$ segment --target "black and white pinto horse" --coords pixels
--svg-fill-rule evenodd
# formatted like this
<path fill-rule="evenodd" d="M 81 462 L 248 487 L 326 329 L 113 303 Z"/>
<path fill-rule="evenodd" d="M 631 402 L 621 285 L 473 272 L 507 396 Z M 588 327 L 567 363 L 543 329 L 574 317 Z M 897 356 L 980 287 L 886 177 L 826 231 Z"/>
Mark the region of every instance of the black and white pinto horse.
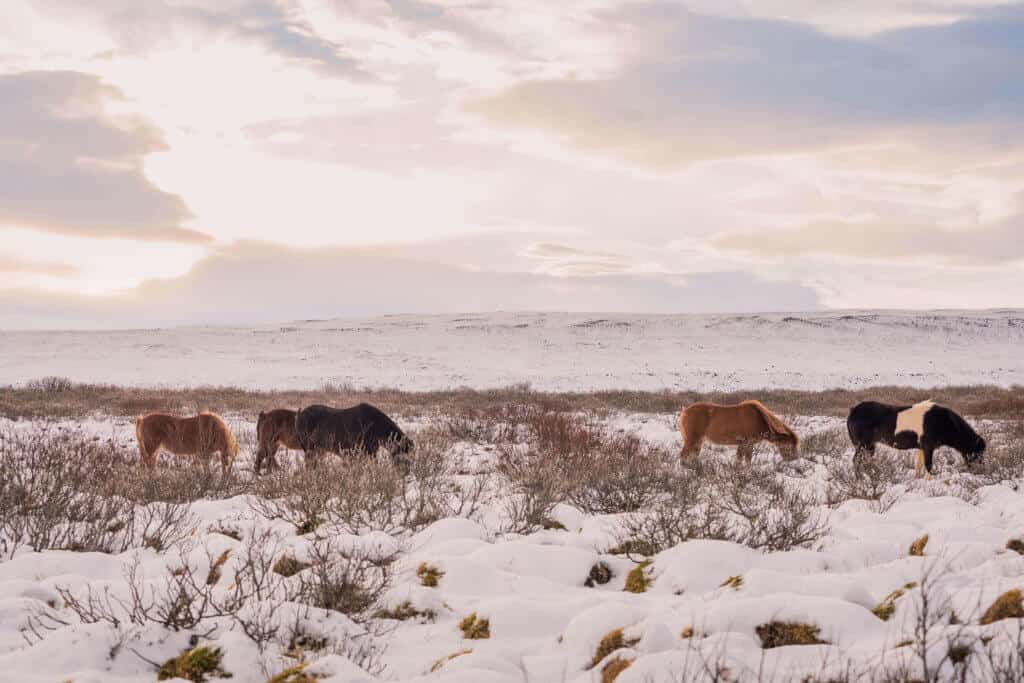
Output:
<path fill-rule="evenodd" d="M 981 459 L 987 444 L 960 415 L 931 401 L 926 401 L 910 406 L 896 406 L 869 401 L 860 403 L 851 409 L 847 421 L 848 432 L 856 450 L 855 459 L 866 453 L 874 454 L 876 443 L 882 443 L 900 450 L 919 449 L 915 461 L 915 475 L 921 477 L 922 464 L 927 473 L 931 478 L 934 451 L 943 446 L 954 448 L 961 454 L 968 465 Z"/>
<path fill-rule="evenodd" d="M 376 407 L 363 403 L 350 408 L 338 409 L 322 405 L 313 405 L 305 407 L 296 414 L 295 423 L 296 438 L 306 455 L 307 463 L 315 466 L 324 451 L 339 454 L 350 452 L 365 453 L 373 457 L 381 447 L 386 449 L 395 463 L 403 464 L 407 461 L 401 456 L 410 452 L 414 444 L 395 423 L 392 419 Z"/>

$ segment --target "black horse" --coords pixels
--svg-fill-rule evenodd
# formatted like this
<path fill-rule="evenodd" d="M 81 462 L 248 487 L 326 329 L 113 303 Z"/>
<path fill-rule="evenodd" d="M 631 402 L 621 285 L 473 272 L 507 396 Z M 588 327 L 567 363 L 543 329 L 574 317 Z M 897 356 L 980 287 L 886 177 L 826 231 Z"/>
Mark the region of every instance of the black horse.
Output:
<path fill-rule="evenodd" d="M 931 477 L 934 451 L 942 446 L 952 447 L 960 453 L 968 465 L 981 459 L 986 448 L 986 443 L 960 415 L 947 408 L 928 401 L 909 406 L 895 406 L 869 401 L 858 404 L 850 411 L 847 421 L 848 432 L 856 450 L 855 459 L 866 453 L 874 454 L 876 443 L 880 442 L 900 450 L 916 449 L 920 451 L 915 462 L 915 473 L 920 477 L 922 464 Z"/>
<path fill-rule="evenodd" d="M 408 453 L 413 447 L 413 443 L 387 415 L 372 405 L 362 403 L 350 408 L 337 409 L 322 405 L 312 405 L 304 408 L 297 413 L 295 420 L 296 437 L 310 464 L 315 464 L 323 452 L 343 453 L 352 451 L 375 455 L 380 447 L 386 448 L 394 461 L 403 462 L 401 456 Z"/>

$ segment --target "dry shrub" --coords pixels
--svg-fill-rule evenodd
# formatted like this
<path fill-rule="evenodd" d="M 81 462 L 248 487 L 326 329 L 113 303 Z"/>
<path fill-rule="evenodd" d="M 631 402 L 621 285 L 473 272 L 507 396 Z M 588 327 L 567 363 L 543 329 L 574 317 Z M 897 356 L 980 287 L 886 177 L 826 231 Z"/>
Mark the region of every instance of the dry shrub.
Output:
<path fill-rule="evenodd" d="M 624 636 L 622 628 L 617 628 L 603 636 L 596 649 L 588 668 L 593 669 L 612 653 L 621 649 L 631 648 L 636 645 L 639 641 L 638 639 L 628 639 Z"/>
<path fill-rule="evenodd" d="M 393 563 L 397 557 L 391 553 L 379 552 L 375 553 L 364 550 L 340 549 L 330 539 L 319 539 L 312 544 L 310 551 L 312 566 L 296 575 L 297 585 L 290 597 L 292 601 L 302 603 L 315 608 L 343 613 L 355 623 L 364 623 L 385 608 L 380 602 L 391 584 Z"/>
<path fill-rule="evenodd" d="M 981 617 L 980 625 L 988 625 L 1006 619 L 1024 619 L 1024 595 L 1020 589 L 1012 589 L 999 596 L 988 608 Z"/>
<path fill-rule="evenodd" d="M 265 518 L 287 521 L 301 534 L 311 533 L 324 524 L 331 524 L 335 530 L 359 535 L 375 529 L 397 536 L 414 532 L 442 518 L 456 516 L 473 517 L 481 507 L 487 483 L 486 477 L 479 477 L 464 485 L 457 479 L 453 463 L 444 455 L 448 442 L 440 441 L 435 431 L 431 436 L 417 434 L 415 456 L 402 466 L 397 466 L 389 460 L 362 453 L 349 453 L 295 473 L 277 471 L 261 479 L 256 486 L 257 495 L 250 504 Z"/>
<path fill-rule="evenodd" d="M 563 466 L 547 453 L 529 446 L 525 448 L 509 448 L 504 451 L 499 462 L 498 470 L 505 483 L 508 495 L 503 504 L 506 520 L 502 531 L 514 533 L 529 533 L 543 527 L 550 519 L 556 505 L 566 499 L 569 486 Z"/>
<path fill-rule="evenodd" d="M 826 465 L 828 475 L 827 500 L 830 505 L 836 505 L 852 499 L 870 501 L 876 512 L 884 512 L 896 502 L 897 498 L 888 494 L 893 485 L 904 481 L 908 475 L 907 470 L 896 459 L 888 457 L 884 454 L 866 455 L 849 459 L 842 451 L 828 455 Z"/>
<path fill-rule="evenodd" d="M 773 621 L 768 623 L 757 626 L 755 630 L 762 643 L 762 648 L 767 649 L 778 647 L 798 645 L 828 644 L 818 638 L 820 631 L 819 627 L 815 625 L 797 622 L 787 622 Z"/>
<path fill-rule="evenodd" d="M 273 564 L 273 571 L 280 576 L 287 578 L 295 575 L 313 565 L 297 560 L 294 556 L 288 555 L 284 555 Z"/>
<path fill-rule="evenodd" d="M 423 623 L 434 622 L 437 616 L 436 612 L 429 609 L 425 610 L 421 610 L 415 607 L 410 601 L 407 600 L 392 607 L 379 610 L 374 616 L 379 619 L 386 619 L 398 621 L 404 621 L 415 619 Z"/>
<path fill-rule="evenodd" d="M 480 617 L 474 612 L 462 619 L 458 625 L 465 639 L 490 639 L 489 619 Z"/>
<path fill-rule="evenodd" d="M 196 523 L 188 506 L 160 503 L 137 505 L 138 500 L 122 494 L 121 485 L 126 477 L 137 476 L 137 467 L 128 466 L 128 454 L 111 441 L 89 435 L 80 429 L 62 428 L 44 424 L 21 430 L 11 428 L 0 433 L 0 552 L 13 554 L 22 545 L 34 550 L 63 549 L 84 552 L 120 553 L 130 548 L 148 546 L 161 551 L 188 535 Z"/>

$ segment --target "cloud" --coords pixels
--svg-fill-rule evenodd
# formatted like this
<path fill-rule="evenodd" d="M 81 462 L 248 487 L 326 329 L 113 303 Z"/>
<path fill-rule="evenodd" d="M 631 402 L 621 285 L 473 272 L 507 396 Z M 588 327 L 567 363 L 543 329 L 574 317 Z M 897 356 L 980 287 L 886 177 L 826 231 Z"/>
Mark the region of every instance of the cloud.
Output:
<path fill-rule="evenodd" d="M 18 274 L 41 275 L 55 277 L 69 277 L 79 274 L 79 269 L 73 265 L 67 264 L 28 261 L 6 256 L 0 256 L 0 274 Z"/>
<path fill-rule="evenodd" d="M 0 201 L 0 222 L 64 234 L 97 237 L 129 236 L 135 239 L 194 242 L 209 240 L 207 236 L 181 226 L 191 216 L 183 200 L 154 186 L 143 173 L 142 162 L 146 155 L 164 148 L 158 131 L 137 118 L 111 116 L 105 108 L 107 101 L 119 99 L 118 91 L 102 83 L 97 77 L 77 72 L 27 72 L 0 75 Z"/>
<path fill-rule="evenodd" d="M 239 324 L 343 316 L 370 316 L 385 313 L 442 313 L 501 310 L 616 311 L 661 313 L 814 309 L 820 305 L 813 289 L 790 283 L 764 281 L 747 273 L 729 272 L 704 273 L 673 279 L 634 275 L 620 275 L 565 278 L 542 274 L 475 271 L 402 257 L 389 250 L 330 248 L 302 250 L 261 243 L 243 243 L 211 253 L 182 278 L 149 281 L 117 297 L 82 297 L 19 291 L 0 292 L 0 328 L 141 327 L 181 324 Z"/>
<path fill-rule="evenodd" d="M 722 249 L 743 252 L 759 258 L 793 258 L 806 255 L 827 254 L 867 261 L 913 262 L 927 261 L 939 264 L 981 266 L 1024 262 L 1024 242 L 1019 238 L 1024 232 L 1024 213 L 991 224 L 952 229 L 930 224 L 895 224 L 880 220 L 857 222 L 812 222 L 790 230 L 761 230 L 757 232 L 732 232 L 713 239 L 711 244 Z"/>
<path fill-rule="evenodd" d="M 498 94 L 468 103 L 467 110 L 500 127 L 550 132 L 587 153 L 663 168 L 723 157 L 805 152 L 833 146 L 897 141 L 920 132 L 958 132 L 985 122 L 989 130 L 972 129 L 988 136 L 1020 133 L 1020 119 L 1024 112 L 1024 76 L 1018 66 L 1024 59 L 1024 7 L 988 12 L 952 24 L 896 30 L 861 39 L 828 35 L 805 25 L 781 21 L 725 18 L 696 14 L 674 4 L 661 2 L 631 7 L 612 14 L 613 20 L 630 26 L 639 48 L 614 76 L 594 79 L 564 78 L 521 82 Z"/>

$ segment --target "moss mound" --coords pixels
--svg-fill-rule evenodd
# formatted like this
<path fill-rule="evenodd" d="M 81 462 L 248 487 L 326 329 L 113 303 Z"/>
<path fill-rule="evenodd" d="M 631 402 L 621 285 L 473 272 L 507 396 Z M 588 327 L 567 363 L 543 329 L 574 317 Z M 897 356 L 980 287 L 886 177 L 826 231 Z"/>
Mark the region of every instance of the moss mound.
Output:
<path fill-rule="evenodd" d="M 827 644 L 826 642 L 818 638 L 820 631 L 819 627 L 815 625 L 797 622 L 785 622 L 774 621 L 757 626 L 756 631 L 764 649 L 795 645 L 804 645 Z"/>
<path fill-rule="evenodd" d="M 466 639 L 486 639 L 490 638 L 489 623 L 489 619 L 485 618 L 479 618 L 475 612 L 469 615 L 460 621 L 459 627 Z"/>
<path fill-rule="evenodd" d="M 180 678 L 197 683 L 205 683 L 211 678 L 230 678 L 231 674 L 222 669 L 222 652 L 220 648 L 213 648 L 205 646 L 201 646 L 184 652 L 176 657 L 166 661 L 159 667 L 157 681 Z"/>
<path fill-rule="evenodd" d="M 444 576 L 444 572 L 437 568 L 425 562 L 420 564 L 416 571 L 416 575 L 420 580 L 421 585 L 427 587 L 437 587 L 441 578 Z"/>
<path fill-rule="evenodd" d="M 1006 619 L 1017 619 L 1024 618 L 1024 596 L 1020 589 L 1012 589 L 999 596 L 984 613 L 980 621 L 981 625 L 988 625 Z"/>
<path fill-rule="evenodd" d="M 646 559 L 628 573 L 625 584 L 624 591 L 634 593 L 645 593 L 653 582 L 647 573 L 647 569 L 652 562 Z"/>

